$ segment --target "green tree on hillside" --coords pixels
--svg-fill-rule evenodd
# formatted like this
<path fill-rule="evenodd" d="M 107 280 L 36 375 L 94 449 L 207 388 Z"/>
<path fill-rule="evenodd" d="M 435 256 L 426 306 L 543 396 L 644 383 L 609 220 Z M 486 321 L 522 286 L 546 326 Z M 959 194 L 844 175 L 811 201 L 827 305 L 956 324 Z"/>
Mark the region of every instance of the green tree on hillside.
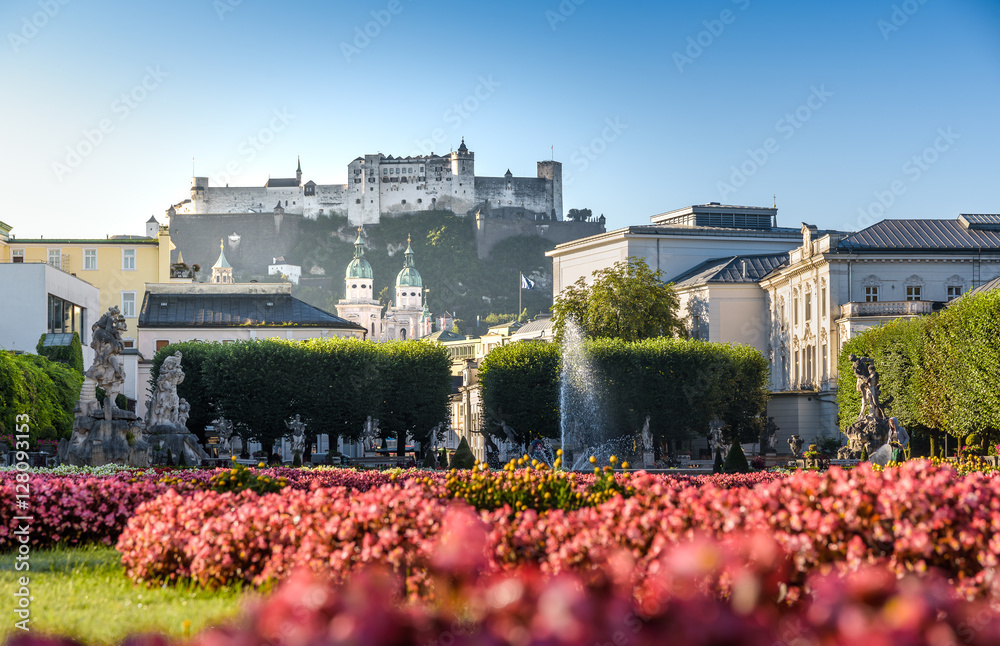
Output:
<path fill-rule="evenodd" d="M 610 267 L 594 271 L 589 285 L 584 277 L 563 291 L 552 307 L 556 338 L 561 339 L 568 319 L 574 319 L 589 338 L 616 338 L 628 341 L 633 341 L 662 336 L 682 336 L 685 328 L 677 315 L 678 299 L 671 285 L 663 282 L 661 270 L 653 271 L 642 258 L 631 257 Z"/>

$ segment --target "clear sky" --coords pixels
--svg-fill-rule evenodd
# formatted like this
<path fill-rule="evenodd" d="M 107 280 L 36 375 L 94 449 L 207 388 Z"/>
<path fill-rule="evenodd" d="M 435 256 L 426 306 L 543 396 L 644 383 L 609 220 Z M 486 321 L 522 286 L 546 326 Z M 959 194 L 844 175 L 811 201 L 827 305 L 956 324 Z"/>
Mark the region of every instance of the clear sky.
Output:
<path fill-rule="evenodd" d="M 192 172 L 228 184 L 261 186 L 269 177 L 293 177 L 296 155 L 301 155 L 304 178 L 321 183 L 345 183 L 347 163 L 365 153 L 405 155 L 456 149 L 463 135 L 476 156 L 477 175 L 535 176 L 535 161 L 553 156 L 564 164 L 564 205 L 606 214 L 609 228 L 647 223 L 650 214 L 708 201 L 765 206 L 777 195 L 780 225 L 856 229 L 882 218 L 954 218 L 960 213 L 1000 212 L 1000 0 L 845 0 L 838 2 L 723 0 L 700 2 L 610 2 L 599 0 L 509 0 L 503 3 L 403 0 L 308 2 L 249 0 L 179 0 L 129 3 L 98 0 L 3 0 L 0 16 L 4 41 L 0 48 L 0 217 L 21 237 L 88 237 L 142 232 L 145 220 L 187 197 Z"/>

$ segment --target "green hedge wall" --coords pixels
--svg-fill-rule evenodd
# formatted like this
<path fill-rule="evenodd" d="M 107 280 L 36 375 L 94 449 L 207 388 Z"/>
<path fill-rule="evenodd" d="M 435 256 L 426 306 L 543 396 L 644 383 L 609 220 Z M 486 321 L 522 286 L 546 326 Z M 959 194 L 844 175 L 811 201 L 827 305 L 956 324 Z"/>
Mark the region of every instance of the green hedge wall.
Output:
<path fill-rule="evenodd" d="M 935 433 L 941 430 L 961 439 L 973 433 L 992 443 L 1000 442 L 1000 292 L 995 291 L 960 298 L 938 313 L 910 320 L 899 320 L 867 331 L 844 344 L 839 359 L 839 387 L 838 400 L 842 426 L 847 426 L 854 420 L 860 407 L 860 396 L 855 389 L 855 378 L 848 359 L 849 354 L 872 357 L 879 374 L 883 398 L 894 397 L 889 410 L 906 427 L 921 432 Z"/>
<path fill-rule="evenodd" d="M 447 420 L 451 381 L 449 352 L 441 345 L 422 341 L 410 341 L 379 344 L 353 339 L 315 339 L 301 342 L 269 339 L 221 344 L 194 342 L 170 345 L 158 351 L 153 359 L 150 393 L 164 359 L 180 349 L 185 379 L 178 387 L 178 395 L 191 403 L 190 429 L 204 436 L 204 426 L 221 413 L 234 424 L 237 433 L 244 439 L 258 442 L 269 452 L 276 441 L 290 433 L 284 422 L 298 413 L 306 423 L 308 435 L 329 434 L 333 446 L 339 436 L 357 440 L 368 417 L 378 420 L 382 434 L 388 438 L 409 434 L 417 441 L 425 443 L 434 427 Z"/>
<path fill-rule="evenodd" d="M 617 426 L 616 434 L 638 434 L 649 416 L 652 435 L 658 440 L 676 440 L 707 435 L 712 417 L 719 416 L 726 424 L 726 432 L 746 442 L 758 438 L 766 407 L 769 370 L 768 361 L 754 348 L 681 339 L 656 338 L 636 342 L 604 339 L 587 342 L 587 350 L 594 359 L 599 382 L 593 385 L 603 393 L 602 399 L 607 407 L 609 423 Z M 560 345 L 522 342 L 496 348 L 484 359 L 479 375 L 488 433 L 503 439 L 502 421 L 513 428 L 519 441 L 526 443 L 535 434 L 553 438 L 559 436 L 559 391 Z"/>
<path fill-rule="evenodd" d="M 70 346 L 43 346 L 47 334 L 42 334 L 36 347 L 36 351 L 38 355 L 43 356 L 53 361 L 59 362 L 64 364 L 80 373 L 84 372 L 81 340 L 78 332 L 73 332 L 73 338 Z"/>
<path fill-rule="evenodd" d="M 78 400 L 83 375 L 75 370 L 41 356 L 26 354 L 15 355 L 5 351 L 0 351 L 0 434 L 14 433 L 16 414 L 26 414 L 30 416 L 29 426 L 31 439 L 54 439 L 71 436 L 73 423 L 73 410 Z"/>

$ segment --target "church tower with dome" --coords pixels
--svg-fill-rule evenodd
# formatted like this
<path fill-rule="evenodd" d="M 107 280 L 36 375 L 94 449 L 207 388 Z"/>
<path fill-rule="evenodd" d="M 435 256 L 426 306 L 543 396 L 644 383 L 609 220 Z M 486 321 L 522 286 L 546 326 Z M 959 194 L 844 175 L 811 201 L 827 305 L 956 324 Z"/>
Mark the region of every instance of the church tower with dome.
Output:
<path fill-rule="evenodd" d="M 423 316 L 425 310 L 422 277 L 416 268 L 410 239 L 408 236 L 408 242 L 404 257 L 404 266 L 397 275 L 395 286 L 395 302 L 388 308 L 384 323 L 387 333 L 386 338 L 403 340 L 420 338 L 430 334 Z"/>
<path fill-rule="evenodd" d="M 368 330 L 368 338 L 372 340 L 380 340 L 383 334 L 381 311 L 383 306 L 373 293 L 373 271 L 371 265 L 364 257 L 364 244 L 361 227 L 359 227 L 355 247 L 355 254 L 345 273 L 345 298 L 338 301 L 336 308 L 340 317 L 362 326 Z"/>
<path fill-rule="evenodd" d="M 387 309 L 383 318 L 381 303 L 373 292 L 373 269 L 364 256 L 363 230 L 359 227 L 354 256 L 345 273 L 345 298 L 338 301 L 337 308 L 338 316 L 369 329 L 368 339 L 375 341 L 419 339 L 432 333 L 433 318 L 425 304 L 422 277 L 416 268 L 410 238 L 404 256 L 404 265 L 395 278 L 395 300 Z"/>

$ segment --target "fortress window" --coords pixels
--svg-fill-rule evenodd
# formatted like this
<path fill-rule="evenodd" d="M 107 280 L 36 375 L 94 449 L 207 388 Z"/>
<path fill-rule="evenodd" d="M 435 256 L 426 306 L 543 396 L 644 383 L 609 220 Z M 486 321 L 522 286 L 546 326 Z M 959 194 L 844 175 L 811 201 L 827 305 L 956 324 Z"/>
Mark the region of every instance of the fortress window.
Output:
<path fill-rule="evenodd" d="M 288 201 L 286 198 L 285 202 L 285 206 L 288 206 Z"/>
<path fill-rule="evenodd" d="M 417 201 L 418 204 L 421 204 L 422 203 L 422 199 L 418 198 Z"/>
<path fill-rule="evenodd" d="M 356 204 L 360 204 L 361 202 L 361 200 L 360 199 L 356 199 Z"/>
<path fill-rule="evenodd" d="M 434 198 L 432 198 L 432 203 L 436 203 L 436 197 Z"/>
<path fill-rule="evenodd" d="M 406 200 L 404 199 L 400 201 L 402 202 L 401 203 L 405 205 L 406 204 Z"/>
<path fill-rule="evenodd" d="M 358 287 L 357 284 L 353 284 L 352 287 L 352 289 L 356 289 Z"/>

